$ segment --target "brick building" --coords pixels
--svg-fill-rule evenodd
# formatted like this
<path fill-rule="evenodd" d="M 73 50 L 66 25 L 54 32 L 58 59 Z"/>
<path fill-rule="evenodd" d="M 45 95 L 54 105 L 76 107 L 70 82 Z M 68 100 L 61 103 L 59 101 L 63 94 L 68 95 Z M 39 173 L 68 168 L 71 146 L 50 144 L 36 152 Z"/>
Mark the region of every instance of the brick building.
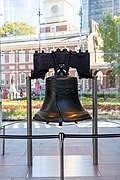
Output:
<path fill-rule="evenodd" d="M 48 1 L 44 1 L 44 22 L 40 23 L 40 33 L 36 35 L 32 35 L 11 37 L 5 37 L 1 39 L 1 50 L 2 48 L 1 57 L 1 66 L 2 74 L 1 72 L 2 82 L 2 88 L 6 88 L 11 92 L 17 92 L 21 89 L 26 92 L 26 77 L 30 75 L 31 71 L 33 68 L 33 53 L 37 50 L 49 52 L 58 48 L 62 49 L 66 48 L 68 50 L 77 51 L 81 48 L 83 52 L 87 50 L 90 52 L 90 62 L 91 68 L 93 72 L 99 69 L 98 78 L 98 85 L 100 89 L 109 87 L 108 76 L 109 75 L 108 66 L 104 61 L 103 54 L 99 48 L 102 44 L 101 40 L 98 36 L 97 31 L 97 23 L 92 19 L 89 32 L 80 32 L 79 27 L 75 26 L 73 22 L 73 1 L 71 0 L 70 1 L 58 0 L 56 1 L 50 0 Z M 81 82 L 83 91 L 90 90 L 91 88 L 91 84 L 89 79 L 78 80 L 80 84 Z M 70 69 L 70 74 L 77 76 L 76 69 Z M 36 80 L 32 80 L 32 88 L 35 88 Z M 52 75 L 54 70 L 49 70 L 51 71 L 46 75 Z M 97 47 L 94 40 L 95 40 L 96 38 L 98 42 Z M 45 83 L 41 79 L 38 83 Z"/>
<path fill-rule="evenodd" d="M 18 91 L 22 88 L 25 92 L 26 82 L 26 77 L 30 75 L 31 71 L 33 68 L 33 55 L 36 50 L 39 50 L 39 44 L 41 50 L 43 50 L 46 52 L 52 52 L 50 51 L 55 50 L 58 48 L 62 49 L 67 48 L 65 49 L 75 51 L 79 50 L 80 40 L 79 33 L 76 31 L 72 32 L 72 33 L 69 31 L 64 30 L 66 31 L 61 30 L 63 31 L 55 32 L 54 35 L 49 32 L 47 32 L 48 37 L 46 38 L 44 37 L 45 33 L 41 34 L 41 36 L 40 45 L 39 43 L 38 35 L 29 35 L 25 36 L 9 37 L 3 38 L 1 42 L 2 49 L 1 58 L 2 82 L 2 88 L 4 88 L 8 89 L 12 92 L 14 92 Z M 98 69 L 99 67 L 100 71 L 98 75 L 99 83 L 100 88 L 107 88 L 107 81 L 106 77 L 108 73 L 108 67 L 106 63 L 104 61 L 102 57 L 102 53 L 99 49 L 99 47 L 94 47 L 94 43 L 93 38 L 95 34 L 93 27 L 91 29 L 91 33 L 82 35 L 81 42 L 82 40 L 82 46 L 81 48 L 83 52 L 87 50 L 90 52 L 90 61 L 91 69 L 94 71 Z M 83 82 L 83 90 L 89 89 L 90 88 L 90 84 L 88 79 L 84 79 Z M 70 72 L 72 75 L 77 76 L 75 69 L 71 69 Z M 32 88 L 35 88 L 35 84 L 36 80 L 35 79 L 32 83 Z M 53 74 L 53 70 L 49 70 L 51 71 L 46 75 L 51 75 Z M 95 27 L 94 22 L 93 21 L 91 25 Z"/>

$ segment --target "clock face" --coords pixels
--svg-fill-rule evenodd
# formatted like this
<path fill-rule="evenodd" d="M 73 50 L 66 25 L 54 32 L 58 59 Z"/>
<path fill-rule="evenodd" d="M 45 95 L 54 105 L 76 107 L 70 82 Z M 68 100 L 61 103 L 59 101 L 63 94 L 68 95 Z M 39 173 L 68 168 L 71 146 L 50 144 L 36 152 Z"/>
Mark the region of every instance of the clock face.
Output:
<path fill-rule="evenodd" d="M 53 5 L 51 8 L 51 12 L 53 13 L 57 13 L 59 11 L 59 7 L 57 5 Z"/>

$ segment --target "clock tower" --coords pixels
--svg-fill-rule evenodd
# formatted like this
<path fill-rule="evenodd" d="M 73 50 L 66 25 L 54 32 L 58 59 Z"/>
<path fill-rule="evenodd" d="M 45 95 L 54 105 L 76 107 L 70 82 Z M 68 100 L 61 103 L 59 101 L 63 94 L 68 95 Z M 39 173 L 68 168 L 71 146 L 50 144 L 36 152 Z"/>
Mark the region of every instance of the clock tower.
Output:
<path fill-rule="evenodd" d="M 44 17 L 45 23 L 64 22 L 62 21 L 66 22 L 64 21 L 71 23 L 73 22 L 73 0 L 44 0 Z"/>
<path fill-rule="evenodd" d="M 72 0 L 44 0 L 43 3 L 43 15 L 44 21 L 45 22 L 41 23 L 41 33 L 53 33 L 57 35 L 57 33 L 61 34 L 65 34 L 62 32 L 68 32 L 79 29 L 74 24 L 73 18 L 74 20 L 73 9 L 74 1 Z"/>

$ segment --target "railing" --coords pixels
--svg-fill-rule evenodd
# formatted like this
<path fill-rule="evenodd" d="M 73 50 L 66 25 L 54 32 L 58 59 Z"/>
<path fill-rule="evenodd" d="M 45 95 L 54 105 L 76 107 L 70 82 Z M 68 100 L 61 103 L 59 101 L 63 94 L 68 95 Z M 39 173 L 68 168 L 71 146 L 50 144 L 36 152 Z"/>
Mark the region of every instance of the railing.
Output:
<path fill-rule="evenodd" d="M 3 132 L 3 135 L 0 135 L 0 136 L 4 136 L 3 137 L 2 149 L 2 153 L 4 156 L 5 152 L 5 139 L 7 138 L 4 138 L 6 130 L 5 129 L 6 127 L 11 125 L 16 124 L 21 122 L 25 122 L 27 120 L 22 120 L 19 122 L 20 121 L 10 123 L 0 126 L 0 130 L 4 131 Z M 2 137 L 1 137 L 1 138 L 2 138 Z"/>
<path fill-rule="evenodd" d="M 0 138 L 3 138 L 4 141 L 3 146 L 3 154 L 4 156 L 5 140 L 6 139 L 25 139 L 29 140 L 36 139 L 59 139 L 59 145 L 60 161 L 60 180 L 64 180 L 64 139 L 67 138 L 92 138 L 94 141 L 94 139 L 103 138 L 115 138 L 120 137 L 120 134 L 86 134 L 88 135 L 84 134 L 65 134 L 62 132 L 61 132 L 57 135 L 5 135 L 5 127 L 16 123 L 10 123 L 12 124 L 5 125 L 0 128 L 2 129 L 3 127 L 3 135 L 0 135 Z M 94 146 L 93 147 L 93 163 L 95 166 L 96 155 L 94 158 Z M 27 155 L 29 156 L 30 154 L 28 153 Z M 92 143 L 94 144 L 94 142 Z M 28 163 L 30 163 L 29 161 Z"/>
<path fill-rule="evenodd" d="M 3 140 L 3 156 L 5 153 L 5 139 L 27 139 L 27 162 L 28 166 L 32 166 L 32 139 L 59 139 L 60 158 L 60 180 L 64 180 L 64 139 L 67 138 L 91 138 L 93 139 L 92 144 L 93 142 L 93 165 L 97 165 L 98 163 L 98 138 L 111 138 L 120 137 L 120 134 L 98 134 L 97 129 L 97 78 L 98 77 L 94 76 L 93 81 L 93 118 L 92 122 L 93 122 L 92 130 L 92 134 L 65 134 L 62 132 L 61 132 L 57 135 L 32 135 L 32 120 L 31 101 L 31 78 L 29 77 L 27 77 L 27 135 L 5 135 L 5 128 L 6 126 L 14 124 L 14 123 L 9 124 L 1 127 L 0 128 L 3 129 L 3 135 L 0 135 L 0 139 L 1 137 Z"/>

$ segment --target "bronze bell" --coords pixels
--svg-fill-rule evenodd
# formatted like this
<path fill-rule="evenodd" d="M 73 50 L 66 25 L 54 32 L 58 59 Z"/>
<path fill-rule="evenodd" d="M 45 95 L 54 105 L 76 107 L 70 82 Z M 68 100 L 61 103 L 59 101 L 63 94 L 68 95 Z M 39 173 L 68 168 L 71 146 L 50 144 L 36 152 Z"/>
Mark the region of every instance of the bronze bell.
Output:
<path fill-rule="evenodd" d="M 76 77 L 72 77 L 68 75 L 56 75 L 54 76 L 53 76 L 46 78 L 46 84 L 45 99 L 42 106 L 40 110 L 35 114 L 34 119 L 37 120 L 43 121 L 47 123 L 52 122 L 56 122 L 60 124 L 58 125 L 62 125 L 62 122 L 75 122 L 84 120 L 89 119 L 91 118 L 88 112 L 84 110 L 79 100 L 78 91 L 77 79 Z"/>
<path fill-rule="evenodd" d="M 75 122 L 84 120 L 89 119 L 91 118 L 88 112 L 84 110 L 79 100 L 78 92 L 77 79 L 78 78 L 69 76 L 69 67 L 76 68 L 79 78 L 91 78 L 90 63 L 90 55 L 87 50 L 84 54 L 80 49 L 78 53 L 74 51 L 69 51 L 69 52 L 65 49 L 64 48 L 62 52 L 59 48 L 54 52 L 50 53 L 46 53 L 42 52 L 42 53 L 35 52 L 34 57 L 34 69 L 31 73 L 31 77 L 32 79 L 39 78 L 44 78 L 46 73 L 48 72 L 50 68 L 54 68 L 55 74 L 56 75 L 46 78 L 46 82 L 45 99 L 41 108 L 35 115 L 34 118 L 36 120 L 43 121 L 47 123 L 52 122 L 56 122 L 60 124 L 58 125 L 62 125 L 62 122 Z"/>

